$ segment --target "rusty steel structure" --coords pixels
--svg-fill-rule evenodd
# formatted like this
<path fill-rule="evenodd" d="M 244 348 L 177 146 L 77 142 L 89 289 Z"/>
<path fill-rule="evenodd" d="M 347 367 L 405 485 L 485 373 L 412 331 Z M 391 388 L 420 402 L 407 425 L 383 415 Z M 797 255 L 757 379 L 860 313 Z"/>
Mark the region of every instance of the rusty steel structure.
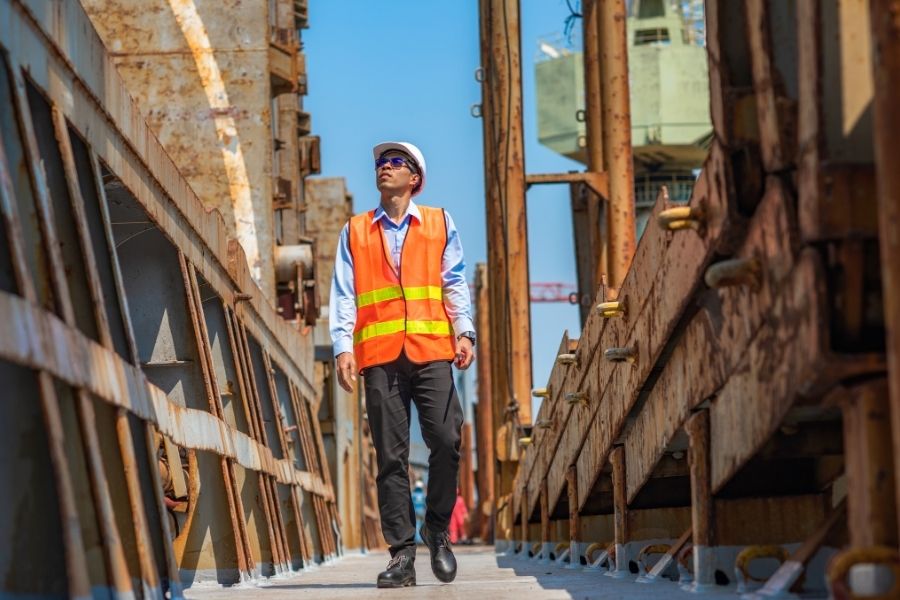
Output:
<path fill-rule="evenodd" d="M 794 0 L 787 2 L 706 0 L 706 31 L 713 138 L 688 205 L 674 205 L 661 187 L 649 226 L 631 255 L 634 234 L 624 17 L 622 0 L 583 1 L 589 170 L 585 173 L 526 176 L 528 183 L 567 182 L 572 186 L 573 209 L 580 292 L 591 294 L 579 340 L 563 337 L 549 381 L 532 393 L 544 399 L 531 427 L 523 427 L 512 486 L 485 486 L 494 497 L 497 548 L 536 560 L 554 560 L 652 584 L 671 577 L 696 592 L 729 582 L 767 597 L 793 592 L 849 594 L 848 574 L 858 565 L 900 573 L 898 522 L 900 415 L 897 399 L 897 161 L 892 151 L 897 136 L 899 3 L 889 0 Z M 479 436 L 479 447 L 503 444 L 508 394 L 494 379 L 507 376 L 492 325 L 488 381 L 494 436 Z M 485 151 L 494 166 L 506 136 L 493 137 L 501 120 L 492 90 L 501 81 L 519 81 L 492 61 L 484 70 Z M 479 290 L 503 284 L 504 270 L 492 265 L 479 273 Z M 512 318 L 496 295 L 479 293 L 480 308 Z M 762 558 L 776 558 L 781 567 L 760 580 L 750 564 Z M 482 60 L 490 59 L 498 43 L 482 25 Z M 582 188 L 593 180 L 601 206 L 590 208 Z M 489 257 L 503 250 L 489 220 Z M 507 469 L 507 459 L 498 448 L 498 469 Z M 481 2 L 484 9 L 517 3 Z"/>
<path fill-rule="evenodd" d="M 521 428 L 531 425 L 530 391 L 532 386 L 531 363 L 527 227 L 525 204 L 524 141 L 523 137 L 519 15 L 518 0 L 479 0 L 482 66 L 475 77 L 481 81 L 484 124 L 486 219 L 488 226 L 488 268 L 491 275 L 488 332 L 491 350 L 490 395 L 495 433 L 494 450 L 499 459 L 495 470 L 499 490 L 509 489 L 514 476 Z"/>
<path fill-rule="evenodd" d="M 302 296 L 316 286 L 313 265 L 333 258 L 293 251 L 305 230 L 333 239 L 351 207 L 342 183 L 321 182 L 314 210 L 304 211 L 309 228 L 297 226 L 298 212 L 257 217 L 281 222 L 279 245 L 264 235 L 249 244 L 238 226 L 202 201 L 196 190 L 215 163 L 195 164 L 191 183 L 181 171 L 187 155 L 171 155 L 143 114 L 153 113 L 153 95 L 141 88 L 134 92 L 120 72 L 124 55 L 110 52 L 95 28 L 97 2 L 2 0 L 0 12 L 0 386 L 4 391 L 0 409 L 0 485 L 4 492 L 0 530 L 0 596 L 179 598 L 184 586 L 206 579 L 228 584 L 294 571 L 338 557 L 349 544 L 342 531 L 354 531 L 350 548 L 381 546 L 372 488 L 374 457 L 355 395 L 335 396 L 334 378 L 314 339 L 317 303 Z M 261 201 L 257 187 L 228 178 L 234 204 L 231 219 L 253 198 L 265 205 L 250 212 L 285 211 L 297 188 Z M 231 176 L 239 169 L 227 136 L 233 123 L 218 131 L 222 145 L 211 144 Z M 193 2 L 176 2 L 168 16 L 180 20 L 190 35 L 197 35 Z M 341 418 L 356 422 L 352 449 L 335 430 Z M 276 284 L 279 257 L 287 251 L 289 287 Z M 311 156 L 303 130 L 293 161 Z M 278 93 L 297 93 L 297 70 L 287 71 L 293 82 Z M 227 106 L 212 106 L 215 118 L 235 116 Z M 247 246 L 257 253 L 269 243 L 267 256 L 248 257 Z M 210 66 L 210 56 L 194 57 L 199 67 Z M 289 10 L 305 10 L 305 2 L 291 1 Z M 265 80 L 284 84 L 277 72 Z"/>
<path fill-rule="evenodd" d="M 705 22 L 712 139 L 688 204 L 675 204 L 661 187 L 650 224 L 636 244 L 625 6 L 651 13 L 662 0 L 582 0 L 587 171 L 525 173 L 519 0 L 479 0 L 488 259 L 476 269 L 475 296 L 479 351 L 476 421 L 463 427 L 460 491 L 471 516 L 469 533 L 517 556 L 654 584 L 668 578 L 697 593 L 728 583 L 762 598 L 789 594 L 900 597 L 900 344 L 897 331 L 900 306 L 900 173 L 893 150 L 900 133 L 900 2 L 896 0 L 705 0 Z M 184 588 L 205 580 L 228 585 L 297 572 L 355 549 L 383 548 L 375 489 L 377 463 L 360 394 L 339 390 L 318 297 L 328 286 L 338 233 L 353 211 L 343 179 L 306 179 L 319 171 L 319 140 L 303 107 L 307 76 L 299 31 L 308 26 L 306 0 L 0 0 L 0 490 L 0 597 L 184 598 Z M 548 382 L 533 387 L 526 206 L 529 185 L 569 185 L 582 327 L 578 340 L 563 334 Z M 534 416 L 531 396 L 544 399 Z"/>

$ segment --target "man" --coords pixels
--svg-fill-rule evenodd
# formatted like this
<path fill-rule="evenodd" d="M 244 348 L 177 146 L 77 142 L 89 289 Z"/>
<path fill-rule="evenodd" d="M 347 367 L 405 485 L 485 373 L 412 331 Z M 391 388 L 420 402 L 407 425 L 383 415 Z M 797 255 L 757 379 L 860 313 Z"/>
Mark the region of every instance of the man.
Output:
<path fill-rule="evenodd" d="M 406 142 L 384 142 L 374 147 L 376 185 L 381 195 L 380 205 L 374 210 L 354 216 L 342 230 L 337 253 L 330 303 L 330 323 L 339 383 L 349 393 L 358 372 L 364 376 L 367 414 L 376 450 L 378 469 L 377 488 L 383 533 L 392 557 L 385 571 L 378 575 L 377 587 L 401 587 L 415 584 L 415 517 L 408 472 L 410 402 L 415 402 L 425 443 L 430 450 L 425 522 L 418 533 L 430 550 L 432 571 L 441 582 L 450 583 L 456 576 L 456 566 L 447 531 L 456 496 L 462 415 L 451 372 L 451 362 L 466 370 L 474 359 L 475 335 L 461 242 L 451 217 L 442 209 L 416 205 L 411 199 L 423 190 L 426 179 L 426 162 L 419 148 Z"/>

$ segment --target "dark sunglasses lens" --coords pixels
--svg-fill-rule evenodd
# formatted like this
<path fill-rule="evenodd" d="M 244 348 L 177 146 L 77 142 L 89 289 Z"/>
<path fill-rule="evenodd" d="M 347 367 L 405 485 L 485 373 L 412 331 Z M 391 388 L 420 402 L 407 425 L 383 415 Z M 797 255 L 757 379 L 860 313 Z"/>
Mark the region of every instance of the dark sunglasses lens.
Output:
<path fill-rule="evenodd" d="M 378 158 L 375 162 L 376 169 L 380 169 L 386 164 L 390 163 L 392 169 L 397 169 L 405 166 L 409 167 L 409 163 L 402 157 L 395 156 L 393 157 L 384 157 Z M 412 170 L 412 167 L 409 168 Z"/>

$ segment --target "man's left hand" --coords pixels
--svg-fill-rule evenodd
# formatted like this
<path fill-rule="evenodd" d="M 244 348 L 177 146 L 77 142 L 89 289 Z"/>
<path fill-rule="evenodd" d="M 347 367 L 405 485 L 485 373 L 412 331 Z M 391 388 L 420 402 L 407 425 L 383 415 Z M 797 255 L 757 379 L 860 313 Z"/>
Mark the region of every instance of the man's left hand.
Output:
<path fill-rule="evenodd" d="M 470 339 L 466 337 L 460 337 L 457 342 L 456 351 L 456 356 L 454 363 L 459 369 L 464 370 L 468 368 L 471 365 L 475 358 L 474 348 Z"/>

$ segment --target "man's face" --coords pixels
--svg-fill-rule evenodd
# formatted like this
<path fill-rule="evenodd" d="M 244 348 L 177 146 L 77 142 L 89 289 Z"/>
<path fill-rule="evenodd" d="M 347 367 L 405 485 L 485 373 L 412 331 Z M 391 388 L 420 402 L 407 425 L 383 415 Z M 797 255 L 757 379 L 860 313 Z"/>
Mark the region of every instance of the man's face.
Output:
<path fill-rule="evenodd" d="M 402 158 L 405 164 L 401 166 L 395 166 L 389 161 L 375 169 L 376 181 L 377 188 L 382 192 L 392 192 L 400 194 L 408 190 L 411 192 L 420 181 L 420 176 L 412 172 L 409 167 L 411 160 L 402 152 L 392 150 L 383 154 L 382 158 L 392 159 L 393 158 Z"/>

